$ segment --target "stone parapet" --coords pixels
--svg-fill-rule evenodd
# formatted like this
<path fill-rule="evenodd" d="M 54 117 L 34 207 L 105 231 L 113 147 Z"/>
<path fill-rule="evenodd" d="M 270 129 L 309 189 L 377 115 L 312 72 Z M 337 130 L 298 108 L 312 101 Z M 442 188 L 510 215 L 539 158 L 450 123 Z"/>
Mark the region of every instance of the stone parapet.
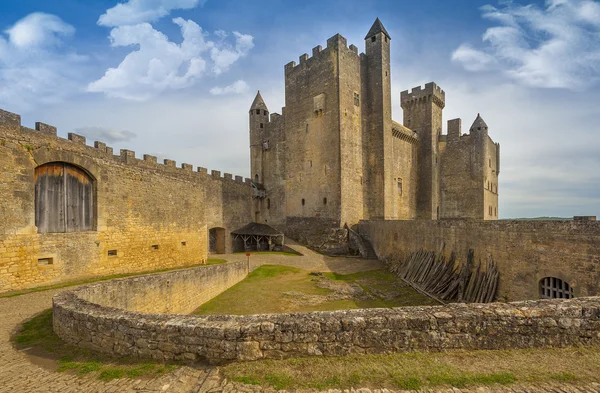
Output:
<path fill-rule="evenodd" d="M 455 349 L 475 350 L 482 349 L 513 349 L 598 344 L 600 340 L 600 297 L 565 300 L 548 300 L 484 304 L 457 304 L 441 306 L 348 310 L 343 311 L 239 316 L 226 315 L 210 316 L 147 314 L 120 308 L 128 285 L 135 286 L 135 279 L 128 278 L 95 284 L 57 295 L 53 300 L 54 330 L 66 342 L 113 355 L 162 360 L 179 359 L 206 359 L 213 363 L 311 356 L 337 356 L 355 353 L 382 353 L 412 351 L 437 351 Z M 192 281 L 198 273 L 209 281 L 198 281 L 201 289 L 209 285 L 225 286 L 220 277 L 230 274 L 237 277 L 244 272 L 244 263 L 240 262 L 143 277 L 147 289 L 142 297 L 157 310 L 164 309 L 167 297 L 160 295 L 161 291 L 184 280 Z M 113 293 L 113 297 L 101 296 L 102 306 L 89 299 L 107 292 Z M 193 293 L 183 292 L 177 296 L 184 297 Z"/>

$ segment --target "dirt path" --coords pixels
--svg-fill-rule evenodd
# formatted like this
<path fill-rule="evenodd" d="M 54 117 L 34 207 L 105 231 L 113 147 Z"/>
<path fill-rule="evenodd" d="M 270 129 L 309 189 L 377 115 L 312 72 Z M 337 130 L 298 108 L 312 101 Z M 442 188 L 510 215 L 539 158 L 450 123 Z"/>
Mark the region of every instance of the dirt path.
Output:
<path fill-rule="evenodd" d="M 274 254 L 252 254 L 250 258 L 250 269 L 253 270 L 260 265 L 269 264 L 275 264 L 295 267 L 310 271 L 330 272 L 334 272 L 342 274 L 350 274 L 365 271 L 384 268 L 384 264 L 378 260 L 370 259 L 364 259 L 353 257 L 329 257 L 315 252 L 306 247 L 295 242 L 290 239 L 286 239 L 286 245 L 302 254 L 302 256 L 294 256 Z M 215 258 L 221 258 L 230 261 L 246 260 L 246 256 L 241 252 L 236 254 L 227 254 L 211 255 Z"/>

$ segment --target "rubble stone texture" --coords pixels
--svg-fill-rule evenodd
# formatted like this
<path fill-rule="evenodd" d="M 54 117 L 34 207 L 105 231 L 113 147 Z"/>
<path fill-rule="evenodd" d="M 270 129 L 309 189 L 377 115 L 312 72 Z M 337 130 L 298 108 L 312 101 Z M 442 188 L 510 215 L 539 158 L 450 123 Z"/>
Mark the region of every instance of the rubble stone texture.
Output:
<path fill-rule="evenodd" d="M 193 307 L 185 302 L 173 301 L 169 294 L 177 291 L 177 299 L 203 291 L 207 284 L 215 284 L 223 290 L 246 272 L 243 261 L 137 278 L 129 278 L 94 284 L 60 294 L 53 299 L 54 330 L 65 341 L 102 352 L 150 359 L 205 359 L 214 363 L 234 360 L 245 361 L 306 356 L 339 356 L 354 353 L 378 353 L 412 351 L 436 351 L 452 349 L 511 349 L 599 344 L 600 340 L 600 298 L 594 297 L 569 300 L 547 300 L 484 304 L 456 304 L 445 306 L 413 307 L 385 309 L 364 309 L 343 311 L 237 316 L 226 315 L 202 316 L 157 314 L 165 312 L 188 311 Z M 143 293 L 132 302 L 129 296 L 143 288 Z M 206 280 L 215 276 L 215 281 Z"/>

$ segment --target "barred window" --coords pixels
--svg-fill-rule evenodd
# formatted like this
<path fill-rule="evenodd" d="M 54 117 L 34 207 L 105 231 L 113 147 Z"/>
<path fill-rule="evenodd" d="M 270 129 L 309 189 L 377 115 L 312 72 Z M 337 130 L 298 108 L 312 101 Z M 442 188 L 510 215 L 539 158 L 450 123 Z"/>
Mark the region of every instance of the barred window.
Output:
<path fill-rule="evenodd" d="M 567 282 L 555 277 L 545 277 L 540 280 L 540 298 L 545 299 L 553 299 L 558 298 L 569 299 L 573 298 L 573 289 Z"/>

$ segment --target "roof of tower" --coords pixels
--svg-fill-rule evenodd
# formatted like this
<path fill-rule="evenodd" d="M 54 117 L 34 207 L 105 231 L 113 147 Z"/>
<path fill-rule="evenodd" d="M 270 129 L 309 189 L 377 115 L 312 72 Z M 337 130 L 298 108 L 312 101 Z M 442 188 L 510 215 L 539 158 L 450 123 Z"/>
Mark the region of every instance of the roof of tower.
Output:
<path fill-rule="evenodd" d="M 261 109 L 268 110 L 268 109 L 260 93 L 260 91 L 258 91 L 256 96 L 252 104 L 250 109 Z"/>
<path fill-rule="evenodd" d="M 477 117 L 473 123 L 470 129 L 471 130 L 482 130 L 480 129 L 487 130 L 488 128 L 488 126 L 479 113 L 478 113 Z"/>
<path fill-rule="evenodd" d="M 374 23 L 365 37 L 365 40 L 379 33 L 383 32 L 388 38 L 388 39 L 392 39 L 391 38 L 389 34 L 379 19 L 377 17 Z"/>

